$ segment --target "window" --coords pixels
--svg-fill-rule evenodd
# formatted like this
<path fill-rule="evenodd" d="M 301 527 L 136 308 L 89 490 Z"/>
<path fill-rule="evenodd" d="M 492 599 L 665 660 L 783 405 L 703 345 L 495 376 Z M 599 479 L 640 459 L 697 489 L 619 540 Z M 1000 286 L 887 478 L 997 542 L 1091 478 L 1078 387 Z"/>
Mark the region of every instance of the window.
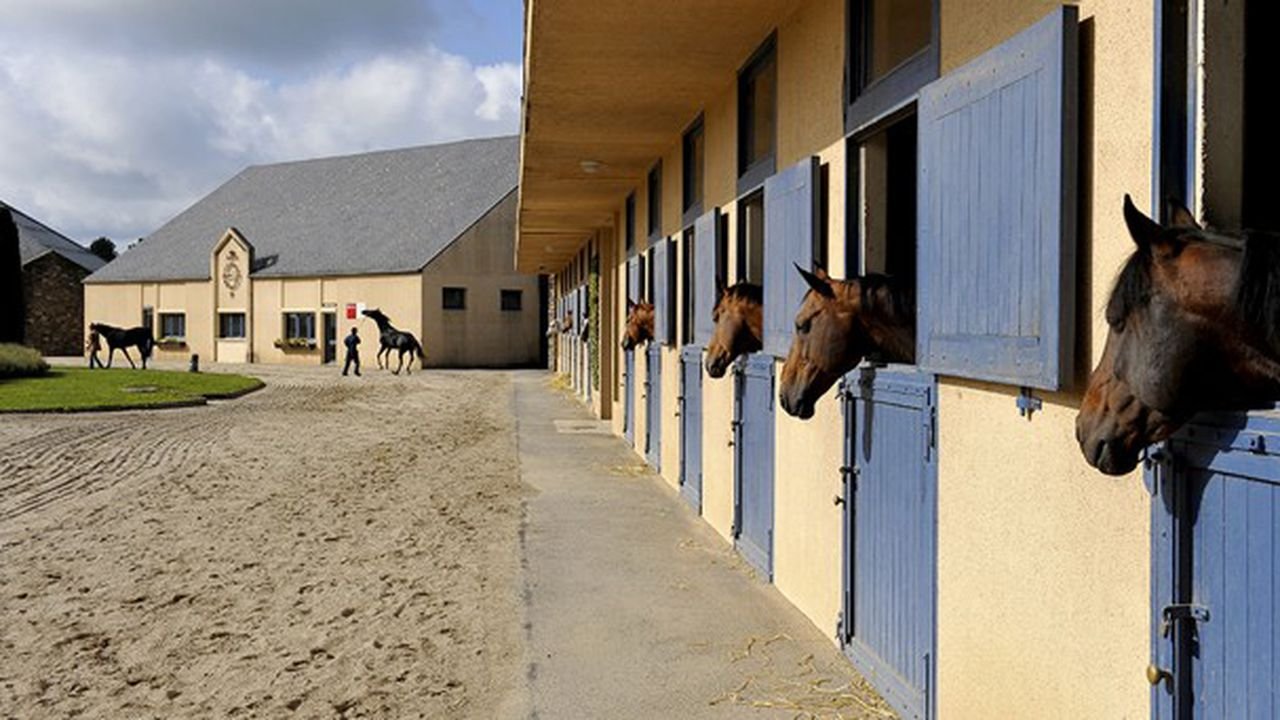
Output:
<path fill-rule="evenodd" d="M 226 339 L 242 339 L 246 336 L 245 319 L 245 313 L 219 313 L 219 338 Z"/>
<path fill-rule="evenodd" d="M 701 212 L 705 161 L 703 121 L 700 116 L 684 135 L 682 145 L 682 209 L 685 225 L 691 224 Z"/>
<path fill-rule="evenodd" d="M 693 342 L 693 329 L 695 313 L 696 280 L 695 265 L 695 244 L 698 240 L 694 227 L 689 227 L 684 232 L 682 240 L 680 314 L 681 319 L 680 344 L 684 346 Z"/>
<path fill-rule="evenodd" d="M 150 330 L 154 330 L 154 308 L 151 306 L 143 306 L 142 311 L 142 326 Z"/>
<path fill-rule="evenodd" d="M 650 170 L 647 180 L 648 205 L 647 212 L 648 221 L 647 226 L 648 237 L 652 238 L 660 235 L 662 228 L 662 170 L 661 161 Z"/>
<path fill-rule="evenodd" d="M 500 295 L 500 305 L 502 311 L 522 311 L 522 291 L 518 290 L 502 289 Z"/>
<path fill-rule="evenodd" d="M 855 210 L 847 227 L 846 266 L 845 271 L 848 276 L 870 273 L 888 274 L 914 283 L 916 272 L 916 220 L 917 122 L 914 114 L 870 134 L 850 141 L 848 186 L 851 205 Z"/>
<path fill-rule="evenodd" d="M 637 265 L 637 276 L 638 278 L 636 291 L 637 297 L 637 302 L 642 302 L 651 299 L 651 294 L 647 291 L 649 286 L 646 282 L 646 255 L 642 253 L 637 255 L 636 259 Z"/>
<path fill-rule="evenodd" d="M 846 132 L 852 133 L 905 102 L 923 86 L 938 76 L 937 9 L 939 0 L 850 0 L 848 7 L 848 33 L 846 41 L 846 73 L 849 80 L 848 105 L 846 116 Z"/>
<path fill-rule="evenodd" d="M 162 312 L 160 314 L 161 338 L 185 339 L 185 313 L 166 313 Z"/>
<path fill-rule="evenodd" d="M 315 329 L 315 313 L 309 312 L 286 312 L 284 316 L 284 333 L 285 339 L 314 341 L 316 336 Z"/>
<path fill-rule="evenodd" d="M 738 203 L 737 282 L 745 281 L 759 285 L 763 285 L 764 231 L 764 195 L 762 190 L 753 193 Z"/>
<path fill-rule="evenodd" d="M 636 201 L 635 194 L 633 193 L 627 197 L 625 205 L 625 218 L 624 222 L 625 248 L 628 253 L 634 249 L 635 245 Z"/>
<path fill-rule="evenodd" d="M 444 287 L 442 290 L 442 307 L 446 310 L 464 310 L 466 306 L 466 289 L 455 287 Z"/>
<path fill-rule="evenodd" d="M 738 85 L 738 155 L 739 192 L 743 192 L 760 184 L 764 178 L 773 174 L 775 161 L 777 80 L 776 75 L 775 42 L 772 35 L 756 52 L 739 74 Z"/>

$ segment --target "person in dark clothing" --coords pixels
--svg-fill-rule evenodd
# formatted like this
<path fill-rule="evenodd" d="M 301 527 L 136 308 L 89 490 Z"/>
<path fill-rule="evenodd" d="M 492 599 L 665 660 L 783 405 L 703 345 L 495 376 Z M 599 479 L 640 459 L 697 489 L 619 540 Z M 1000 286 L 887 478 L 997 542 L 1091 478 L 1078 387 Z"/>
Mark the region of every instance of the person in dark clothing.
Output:
<path fill-rule="evenodd" d="M 358 346 L 361 341 L 358 335 L 357 328 L 352 327 L 350 333 L 344 340 L 344 344 L 346 348 L 346 354 L 344 368 L 342 375 L 346 376 L 350 368 L 354 364 L 356 376 L 360 376 L 360 362 L 358 350 Z"/>

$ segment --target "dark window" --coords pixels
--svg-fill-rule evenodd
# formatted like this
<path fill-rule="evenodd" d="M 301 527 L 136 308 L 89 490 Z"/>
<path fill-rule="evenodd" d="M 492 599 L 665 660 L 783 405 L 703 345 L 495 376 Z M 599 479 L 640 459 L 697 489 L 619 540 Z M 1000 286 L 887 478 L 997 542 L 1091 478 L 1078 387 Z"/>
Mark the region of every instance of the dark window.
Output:
<path fill-rule="evenodd" d="M 648 285 L 646 282 L 646 256 L 643 252 L 636 256 L 637 268 L 638 286 L 636 290 L 638 302 L 649 300 L 651 296 L 648 291 Z"/>
<path fill-rule="evenodd" d="M 853 212 L 849 218 L 846 274 L 882 273 L 896 276 L 914 284 L 916 272 L 916 185 L 917 160 L 916 143 L 917 127 L 916 116 L 912 115 L 866 136 L 850 142 L 849 183 Z"/>
<path fill-rule="evenodd" d="M 656 242 L 649 247 L 647 255 L 648 274 L 646 278 L 643 274 L 645 266 L 642 264 L 642 285 L 645 289 L 645 297 L 649 303 L 654 303 L 658 302 L 655 291 L 655 276 L 660 270 L 654 264 Z"/>
<path fill-rule="evenodd" d="M 703 121 L 701 116 L 683 136 L 682 166 L 682 212 L 694 215 L 700 214 L 703 197 L 703 188 L 705 157 Z M 685 224 L 692 222 L 693 217 L 685 217 Z"/>
<path fill-rule="evenodd" d="M 848 108 L 846 114 L 846 132 L 852 132 L 865 126 L 909 99 L 924 85 L 938 77 L 937 11 L 939 0 L 850 0 L 848 7 L 846 72 L 848 79 Z"/>
<path fill-rule="evenodd" d="M 636 229 L 635 225 L 636 221 L 636 201 L 635 194 L 633 193 L 627 197 L 625 205 L 624 233 L 625 239 L 625 248 L 628 253 L 634 249 L 635 245 Z"/>
<path fill-rule="evenodd" d="M 463 310 L 466 306 L 466 289 L 455 287 L 444 287 L 442 290 L 442 307 L 446 310 Z"/>
<path fill-rule="evenodd" d="M 677 320 L 679 316 L 679 307 L 676 301 L 677 295 L 678 262 L 677 243 L 673 240 L 665 240 L 667 246 L 665 255 L 667 267 L 663 269 L 666 273 L 666 281 L 665 285 L 666 297 L 661 299 L 665 309 L 667 333 L 664 339 L 666 345 L 675 345 L 677 341 Z"/>
<path fill-rule="evenodd" d="M 284 333 L 285 339 L 314 341 L 316 336 L 315 329 L 315 313 L 307 312 L 286 312 L 284 316 Z"/>
<path fill-rule="evenodd" d="M 717 233 L 715 256 L 716 271 L 715 276 L 716 282 L 726 286 L 731 284 L 731 279 L 728 261 L 730 245 L 729 222 L 729 215 L 723 212 L 720 216 L 720 224 Z"/>
<path fill-rule="evenodd" d="M 647 215 L 648 220 L 647 227 L 648 236 L 652 238 L 661 234 L 662 226 L 662 167 L 660 162 L 649 171 L 647 181 L 648 202 Z"/>
<path fill-rule="evenodd" d="M 501 310 L 506 311 L 522 311 L 522 290 L 517 290 L 503 289 L 500 294 Z"/>
<path fill-rule="evenodd" d="M 737 281 L 747 281 L 759 285 L 763 284 L 764 226 L 764 214 L 765 210 L 763 190 L 751 194 L 738 203 Z"/>
<path fill-rule="evenodd" d="M 160 319 L 161 333 L 161 338 L 185 339 L 185 313 L 165 313 L 161 312 L 159 317 Z"/>
<path fill-rule="evenodd" d="M 245 313 L 221 313 L 219 316 L 219 337 L 225 339 L 242 339 L 246 336 L 245 319 Z"/>
<path fill-rule="evenodd" d="M 681 320 L 680 343 L 684 346 L 693 342 L 693 331 L 696 275 L 694 271 L 695 257 L 695 244 L 698 240 L 694 228 L 689 226 L 684 232 L 682 241 L 681 292 Z M 712 281 L 708 277 L 707 282 Z"/>
<path fill-rule="evenodd" d="M 142 310 L 142 326 L 150 330 L 154 330 L 154 310 L 152 306 L 144 306 Z"/>
<path fill-rule="evenodd" d="M 777 89 L 775 43 L 772 35 L 756 52 L 738 76 L 738 169 L 740 188 L 757 186 L 766 177 L 773 174 L 775 157 Z"/>

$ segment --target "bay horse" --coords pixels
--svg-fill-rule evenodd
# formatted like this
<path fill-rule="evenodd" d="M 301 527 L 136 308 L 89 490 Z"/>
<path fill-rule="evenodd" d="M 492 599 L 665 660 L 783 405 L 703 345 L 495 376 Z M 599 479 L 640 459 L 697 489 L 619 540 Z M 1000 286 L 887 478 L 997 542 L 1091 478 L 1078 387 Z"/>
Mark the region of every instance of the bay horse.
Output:
<path fill-rule="evenodd" d="M 731 363 L 739 356 L 760 351 L 763 346 L 763 293 L 762 286 L 742 281 L 732 286 L 721 289 L 712 313 L 712 319 L 714 324 L 712 338 L 706 349 L 705 367 L 712 378 L 722 378 Z"/>
<path fill-rule="evenodd" d="M 627 310 L 627 317 L 621 344 L 622 348 L 629 351 L 642 344 L 652 341 L 654 337 L 654 308 L 651 303 L 645 302 L 636 303 L 628 299 Z"/>
<path fill-rule="evenodd" d="M 102 339 L 106 341 L 109 348 L 108 360 L 105 367 L 111 368 L 115 351 L 119 348 L 134 370 L 138 368 L 128 353 L 128 347 L 138 347 L 143 369 L 147 369 L 147 362 L 152 353 L 155 343 L 151 330 L 145 327 L 134 327 L 125 329 L 101 323 L 90 323 L 90 332 L 96 331 Z"/>
<path fill-rule="evenodd" d="M 1109 329 L 1102 358 L 1090 376 L 1077 421 L 1077 438 L 1086 461 L 1107 475 L 1122 475 L 1136 468 L 1143 447 L 1167 438 L 1196 413 L 1206 410 L 1238 411 L 1268 406 L 1280 398 L 1280 236 L 1252 231 L 1230 236 L 1202 228 L 1188 209 L 1173 205 L 1168 228 L 1141 213 L 1126 194 L 1123 215 L 1136 248 L 1121 270 L 1105 311 Z"/>
<path fill-rule="evenodd" d="M 411 368 L 415 354 L 419 359 L 421 367 L 426 361 L 425 353 L 420 343 L 412 333 L 399 330 L 391 324 L 388 317 L 377 308 L 363 310 L 361 314 L 374 320 L 379 329 L 380 337 L 380 348 L 376 357 L 378 369 L 389 369 L 389 358 L 392 351 L 398 351 L 399 365 L 392 373 L 398 375 L 401 369 L 405 370 L 407 374 L 411 374 Z M 405 354 L 409 353 L 409 361 L 407 367 L 405 363 Z M 386 361 L 385 368 L 383 363 L 385 354 Z"/>
<path fill-rule="evenodd" d="M 795 333 L 782 373 L 779 391 L 780 404 L 787 413 L 801 419 L 811 419 L 817 401 L 846 373 L 853 369 L 865 358 L 886 362 L 915 363 L 915 302 L 913 290 L 905 283 L 887 275 L 871 274 L 846 280 L 832 280 L 821 267 L 812 273 L 795 266 L 810 287 L 795 318 Z"/>

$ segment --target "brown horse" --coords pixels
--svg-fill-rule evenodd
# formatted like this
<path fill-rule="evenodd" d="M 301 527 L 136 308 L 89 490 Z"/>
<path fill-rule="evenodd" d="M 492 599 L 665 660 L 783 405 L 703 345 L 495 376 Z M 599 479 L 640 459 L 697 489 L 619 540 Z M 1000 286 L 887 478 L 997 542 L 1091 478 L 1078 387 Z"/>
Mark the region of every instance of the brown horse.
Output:
<path fill-rule="evenodd" d="M 842 281 L 831 279 L 820 267 L 814 274 L 796 267 L 811 288 L 806 294 L 795 320 L 795 334 L 782 374 L 779 395 L 781 406 L 788 414 L 804 419 L 812 418 L 817 400 L 866 357 L 885 362 L 915 363 L 915 304 L 912 289 L 890 276 L 871 274 Z"/>
<path fill-rule="evenodd" d="M 1280 237 L 1252 232 L 1237 237 L 1204 230 L 1186 208 L 1174 207 L 1171 225 L 1165 228 L 1139 211 L 1126 195 L 1123 216 L 1137 248 L 1122 269 L 1105 311 L 1109 329 L 1102 360 L 1090 377 L 1077 422 L 1077 438 L 1087 462 L 1108 474 L 1124 474 L 1136 467 L 1141 449 L 1168 436 L 1201 410 L 1242 410 L 1270 405 L 1280 397 Z"/>
<path fill-rule="evenodd" d="M 714 325 L 712 338 L 706 349 L 705 367 L 712 378 L 722 378 L 729 366 L 738 356 L 762 350 L 763 324 L 763 294 L 761 286 L 743 281 L 721 290 L 712 314 Z"/>
<path fill-rule="evenodd" d="M 625 350 L 631 350 L 640 345 L 651 341 L 654 337 L 654 308 L 652 304 L 647 302 L 636 303 L 628 300 L 628 313 L 621 346 Z"/>

